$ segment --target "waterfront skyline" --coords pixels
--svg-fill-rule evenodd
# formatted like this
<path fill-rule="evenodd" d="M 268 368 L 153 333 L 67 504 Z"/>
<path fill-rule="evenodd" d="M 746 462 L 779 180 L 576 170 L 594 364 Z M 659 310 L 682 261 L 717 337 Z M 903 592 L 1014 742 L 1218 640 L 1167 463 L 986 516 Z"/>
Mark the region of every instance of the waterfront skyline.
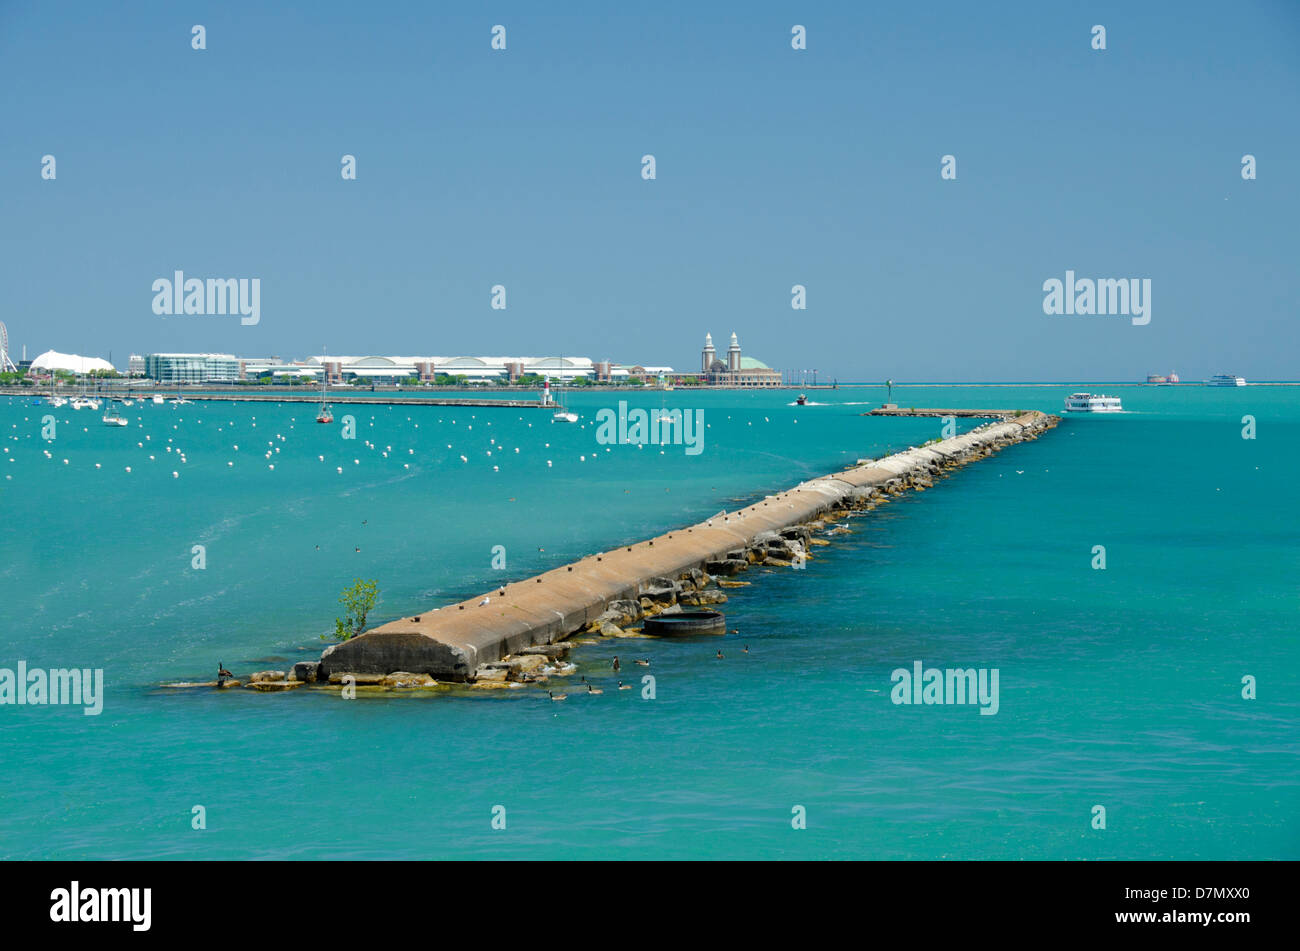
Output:
<path fill-rule="evenodd" d="M 73 30 L 21 2 L 0 9 L 0 76 L 12 90 L 0 163 L 8 224 L 0 243 L 11 347 L 121 357 L 128 352 L 484 352 L 485 331 L 519 353 L 571 352 L 690 368 L 700 327 L 740 331 L 748 350 L 839 380 L 1137 379 L 1173 369 L 1189 380 L 1231 371 L 1255 380 L 1296 378 L 1295 293 L 1288 287 L 1300 190 L 1294 92 L 1300 73 L 1300 12 L 1282 3 L 1234 8 L 1226 31 L 1214 6 L 1193 3 L 1175 16 L 1099 2 L 1084 14 L 1019 5 L 1000 10 L 896 10 L 887 26 L 847 4 L 796 12 L 762 3 L 741 19 L 696 11 L 680 31 L 669 16 L 584 12 L 539 16 L 510 3 L 489 14 L 440 14 L 410 4 L 369 12 L 361 29 L 341 4 L 319 4 L 310 22 L 250 5 L 181 11 L 156 3 L 111 11 L 85 5 Z M 261 280 L 260 320 L 156 315 L 152 283 L 178 269 L 205 277 Z M 1071 272 L 1093 279 L 1150 280 L 1150 323 L 1044 313 L 1044 283 Z M 488 30 L 500 21 L 510 28 L 508 49 L 490 51 Z M 807 25 L 807 50 L 790 48 L 791 22 Z M 190 49 L 190 25 L 206 24 L 207 49 Z M 1107 49 L 1091 49 L 1092 25 L 1106 24 Z M 340 178 L 341 156 L 356 157 L 356 180 Z M 643 155 L 656 156 L 656 180 L 641 178 Z M 57 158 L 57 178 L 41 178 L 42 156 Z M 805 288 L 807 310 L 791 310 L 793 287 Z M 942 179 L 943 156 L 955 156 L 956 180 Z M 490 306 L 497 285 L 509 294 L 504 311 Z M 1256 161 L 1257 178 L 1242 179 L 1244 155 Z"/>

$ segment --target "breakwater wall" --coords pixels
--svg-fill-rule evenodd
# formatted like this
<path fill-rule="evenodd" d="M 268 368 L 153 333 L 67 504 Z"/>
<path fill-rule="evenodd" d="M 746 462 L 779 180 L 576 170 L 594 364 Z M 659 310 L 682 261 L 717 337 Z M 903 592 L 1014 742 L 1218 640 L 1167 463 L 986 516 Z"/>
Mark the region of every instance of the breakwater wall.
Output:
<path fill-rule="evenodd" d="M 424 674 L 443 681 L 475 680 L 499 669 L 501 659 L 530 650 L 535 654 L 583 630 L 595 630 L 608 621 L 621 627 L 676 603 L 708 604 L 714 576 L 734 575 L 755 562 L 788 564 L 806 552 L 812 522 L 829 513 L 874 506 L 886 497 L 932 486 L 935 477 L 1011 445 L 1038 436 L 1061 420 L 1037 411 L 978 427 L 968 433 L 873 460 L 799 484 L 740 509 L 630 545 L 592 555 L 531 578 L 500 585 L 473 598 L 389 622 L 325 650 L 319 662 L 295 666 L 294 677 L 311 681 L 356 676 L 361 684 L 397 672 Z"/>

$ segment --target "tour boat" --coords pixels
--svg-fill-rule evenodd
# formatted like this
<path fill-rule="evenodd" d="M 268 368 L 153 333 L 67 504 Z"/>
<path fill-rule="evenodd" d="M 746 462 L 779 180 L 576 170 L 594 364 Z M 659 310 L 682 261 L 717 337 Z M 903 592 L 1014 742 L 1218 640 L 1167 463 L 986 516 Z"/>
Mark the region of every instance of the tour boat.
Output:
<path fill-rule="evenodd" d="M 1122 412 L 1121 398 L 1080 392 L 1070 395 L 1065 401 L 1065 412 L 1095 413 Z"/>
<path fill-rule="evenodd" d="M 1247 386 L 1246 382 L 1243 377 L 1227 374 L 1213 376 L 1207 383 L 1207 385 L 1216 386 Z"/>

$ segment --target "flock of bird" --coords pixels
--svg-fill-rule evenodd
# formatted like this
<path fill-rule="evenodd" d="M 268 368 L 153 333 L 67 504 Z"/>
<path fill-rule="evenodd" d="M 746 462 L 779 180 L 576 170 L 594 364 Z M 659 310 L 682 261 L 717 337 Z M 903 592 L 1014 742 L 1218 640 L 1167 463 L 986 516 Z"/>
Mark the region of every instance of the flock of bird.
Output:
<path fill-rule="evenodd" d="M 580 677 L 576 695 L 600 695 L 604 692 L 603 688 L 596 687 L 587 681 L 585 675 Z M 552 702 L 564 702 L 573 694 L 563 693 L 557 694 L 548 688 L 547 695 Z M 622 665 L 619 657 L 615 655 L 612 660 L 611 669 L 615 672 L 620 672 Z M 646 658 L 635 658 L 632 662 L 638 666 L 651 667 L 651 661 Z M 632 690 L 633 686 L 618 679 L 617 684 L 617 690 Z M 719 648 L 716 653 L 716 659 L 724 659 L 724 652 Z M 741 651 L 746 654 L 751 652 L 746 643 Z M 739 633 L 737 630 L 731 633 Z"/>

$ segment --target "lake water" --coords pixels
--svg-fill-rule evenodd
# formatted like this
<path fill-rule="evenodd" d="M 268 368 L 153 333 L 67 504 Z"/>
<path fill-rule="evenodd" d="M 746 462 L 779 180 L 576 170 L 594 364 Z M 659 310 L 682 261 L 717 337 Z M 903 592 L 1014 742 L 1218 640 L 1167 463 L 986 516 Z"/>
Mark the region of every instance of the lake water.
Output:
<path fill-rule="evenodd" d="M 78 707 L 0 706 L 0 854 L 6 858 L 1189 858 L 1300 858 L 1300 639 L 1296 628 L 1300 558 L 1300 387 L 1099 387 L 1124 399 L 1124 415 L 1080 417 L 858 519 L 799 570 L 753 568 L 730 594 L 726 638 L 606 641 L 574 649 L 571 660 L 606 692 L 553 704 L 538 687 L 457 695 L 222 692 L 160 690 L 163 681 L 213 679 L 219 662 L 240 674 L 317 657 L 353 578 L 375 578 L 382 594 L 372 624 L 474 595 L 499 584 L 729 509 L 807 478 L 939 436 L 940 420 L 863 417 L 885 395 L 880 387 L 809 391 L 813 406 L 794 407 L 791 392 L 572 393 L 578 425 L 554 424 L 546 410 L 335 406 L 336 417 L 356 416 L 356 440 L 314 422 L 312 406 L 202 403 L 128 407 L 129 428 L 102 427 L 98 414 L 1 397 L 0 599 L 7 621 L 0 668 L 104 668 L 104 712 L 86 717 Z M 704 410 L 705 449 L 598 445 L 593 415 L 622 397 L 634 406 Z M 913 666 L 998 669 L 999 707 L 893 704 L 891 672 Z M 1010 387 L 894 387 L 899 405 L 1059 409 L 1071 385 Z M 613 654 L 638 690 L 614 690 Z M 642 675 L 655 676 L 655 699 L 642 699 Z M 505 546 L 506 570 L 493 570 L 493 546 Z M 506 829 L 492 829 L 493 807 L 505 807 Z M 192 808 L 202 805 L 207 829 L 192 829 Z M 1255 418 L 1256 439 L 1242 438 L 1245 415 Z M 806 812 L 806 829 L 791 828 L 796 805 Z M 1242 698 L 1246 676 L 1255 678 L 1257 699 Z M 1092 828 L 1097 805 L 1106 808 L 1106 829 Z"/>

